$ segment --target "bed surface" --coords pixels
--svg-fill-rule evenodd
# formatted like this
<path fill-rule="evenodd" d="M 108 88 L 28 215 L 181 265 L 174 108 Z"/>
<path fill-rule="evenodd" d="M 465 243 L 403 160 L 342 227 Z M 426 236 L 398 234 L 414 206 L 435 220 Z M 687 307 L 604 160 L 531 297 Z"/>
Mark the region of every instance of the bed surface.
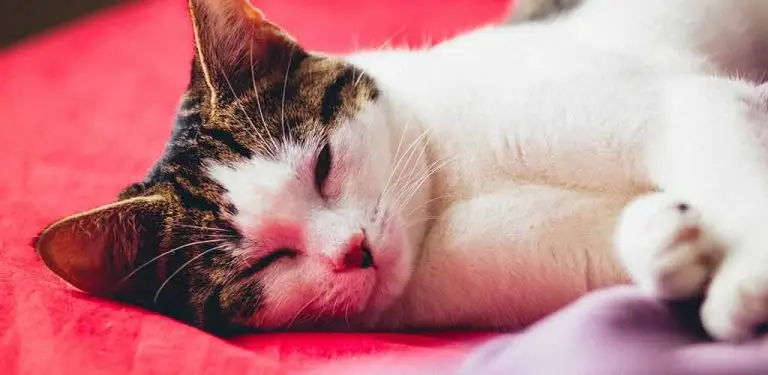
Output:
<path fill-rule="evenodd" d="M 762 339 L 738 346 L 710 342 L 698 324 L 695 302 L 672 306 L 648 298 L 629 286 L 594 293 L 519 334 L 501 336 L 487 333 L 337 334 L 261 334 L 223 340 L 159 315 L 135 307 L 89 297 L 71 289 L 42 267 L 29 243 L 39 229 L 60 217 L 111 201 L 122 187 L 141 178 L 162 150 L 171 128 L 174 109 L 187 82 L 193 44 L 183 0 L 142 0 L 107 11 L 0 52 L 0 306 L 0 374 L 252 374 L 256 375 L 287 374 L 457 374 L 459 364 L 470 358 L 461 375 L 522 374 L 676 374 L 707 375 L 768 374 L 768 340 Z M 416 45 L 437 41 L 478 24 L 499 19 L 508 7 L 507 0 L 261 0 L 253 2 L 311 49 L 340 52 L 390 43 Z"/>
<path fill-rule="evenodd" d="M 161 151 L 171 128 L 174 109 L 187 81 L 193 43 L 183 0 L 144 0 L 108 10 L 0 52 L 0 153 L 3 163 L 0 174 L 0 360 L 3 374 L 254 374 L 327 373 L 344 374 L 375 373 L 445 373 L 472 348 L 489 336 L 485 334 L 291 334 L 248 336 L 225 341 L 150 312 L 122 304 L 91 298 L 70 289 L 42 267 L 29 243 L 38 230 L 57 218 L 110 201 L 123 186 L 141 178 Z M 255 0 L 268 16 L 286 28 L 310 49 L 338 52 L 390 43 L 416 45 L 437 41 L 469 27 L 500 18 L 509 3 L 505 0 L 370 0 Z"/>

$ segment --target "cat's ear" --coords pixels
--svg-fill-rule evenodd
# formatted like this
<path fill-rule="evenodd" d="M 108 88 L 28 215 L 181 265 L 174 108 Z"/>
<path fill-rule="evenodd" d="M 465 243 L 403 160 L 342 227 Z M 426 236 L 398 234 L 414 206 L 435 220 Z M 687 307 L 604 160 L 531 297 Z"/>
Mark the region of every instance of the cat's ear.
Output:
<path fill-rule="evenodd" d="M 156 251 L 160 241 L 170 206 L 162 196 L 148 196 L 128 199 L 65 218 L 51 225 L 40 234 L 34 244 L 45 265 L 56 274 L 75 287 L 89 293 L 99 295 L 112 295 L 122 292 L 128 285 L 124 278 L 133 270 L 140 251 Z"/>
<path fill-rule="evenodd" d="M 195 34 L 196 57 L 195 62 L 214 97 L 222 94 L 229 95 L 229 91 L 246 80 L 250 87 L 252 79 L 257 81 L 266 75 L 285 75 L 290 64 L 297 61 L 306 54 L 291 36 L 278 26 L 267 20 L 262 12 L 251 4 L 249 0 L 189 0 L 189 7 Z"/>

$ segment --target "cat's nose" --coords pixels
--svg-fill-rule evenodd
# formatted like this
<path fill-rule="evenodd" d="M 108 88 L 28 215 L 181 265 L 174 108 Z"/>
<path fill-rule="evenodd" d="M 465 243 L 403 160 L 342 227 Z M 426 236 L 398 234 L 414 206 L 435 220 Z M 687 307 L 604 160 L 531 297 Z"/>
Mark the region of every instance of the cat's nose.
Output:
<path fill-rule="evenodd" d="M 342 255 L 335 264 L 335 272 L 341 272 L 351 270 L 368 268 L 374 265 L 372 254 L 368 246 L 365 234 L 361 232 L 354 235 L 350 238 L 343 250 Z"/>

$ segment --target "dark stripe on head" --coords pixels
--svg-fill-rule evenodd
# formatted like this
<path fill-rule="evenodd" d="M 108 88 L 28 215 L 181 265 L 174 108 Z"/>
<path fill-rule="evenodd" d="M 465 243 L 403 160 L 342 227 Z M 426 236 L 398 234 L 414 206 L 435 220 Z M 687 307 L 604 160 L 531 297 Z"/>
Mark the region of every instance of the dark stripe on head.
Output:
<path fill-rule="evenodd" d="M 194 193 L 182 184 L 176 184 L 175 190 L 184 206 L 187 207 L 199 210 L 212 212 L 216 214 L 220 214 L 220 205 L 208 198 Z"/>
<path fill-rule="evenodd" d="M 241 143 L 235 139 L 233 133 L 230 131 L 218 128 L 207 128 L 202 130 L 202 134 L 209 136 L 216 141 L 226 146 L 226 147 L 240 156 L 244 158 L 249 158 L 252 156 L 252 152 L 246 147 Z"/>
<path fill-rule="evenodd" d="M 177 182 L 181 183 L 182 179 L 186 180 L 187 184 L 191 186 L 200 186 L 202 183 L 200 172 L 198 170 L 194 170 L 190 168 L 178 168 L 175 172 L 179 175 L 176 179 Z M 177 178 L 181 176 L 181 179 Z"/>
<path fill-rule="evenodd" d="M 352 83 L 357 76 L 363 72 L 357 73 L 355 68 L 347 67 L 337 76 L 333 82 L 326 87 L 321 104 L 320 121 L 325 124 L 330 123 L 334 118 L 343 102 L 343 99 L 341 94 L 342 90 Z"/>

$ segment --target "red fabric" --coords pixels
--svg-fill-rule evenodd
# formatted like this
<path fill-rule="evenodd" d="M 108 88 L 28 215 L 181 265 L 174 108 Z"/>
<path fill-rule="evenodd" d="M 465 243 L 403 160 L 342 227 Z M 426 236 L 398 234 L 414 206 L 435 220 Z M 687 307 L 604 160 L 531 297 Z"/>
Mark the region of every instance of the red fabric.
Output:
<path fill-rule="evenodd" d="M 110 201 L 121 187 L 142 177 L 161 150 L 169 132 L 174 108 L 187 80 L 191 52 L 191 33 L 184 2 L 180 0 L 145 0 L 114 9 L 0 53 L 0 265 L 0 371 L 4 374 L 204 374 L 263 374 L 314 373 L 359 374 L 381 368 L 383 373 L 405 373 L 405 369 L 446 368 L 478 340 L 479 335 L 375 334 L 291 334 L 257 335 L 225 341 L 142 309 L 87 297 L 71 290 L 41 266 L 29 244 L 36 231 L 57 218 Z M 420 45 L 501 16 L 508 0 L 255 0 L 257 5 L 311 49 L 338 51 L 381 44 L 392 37 L 394 44 Z"/>

